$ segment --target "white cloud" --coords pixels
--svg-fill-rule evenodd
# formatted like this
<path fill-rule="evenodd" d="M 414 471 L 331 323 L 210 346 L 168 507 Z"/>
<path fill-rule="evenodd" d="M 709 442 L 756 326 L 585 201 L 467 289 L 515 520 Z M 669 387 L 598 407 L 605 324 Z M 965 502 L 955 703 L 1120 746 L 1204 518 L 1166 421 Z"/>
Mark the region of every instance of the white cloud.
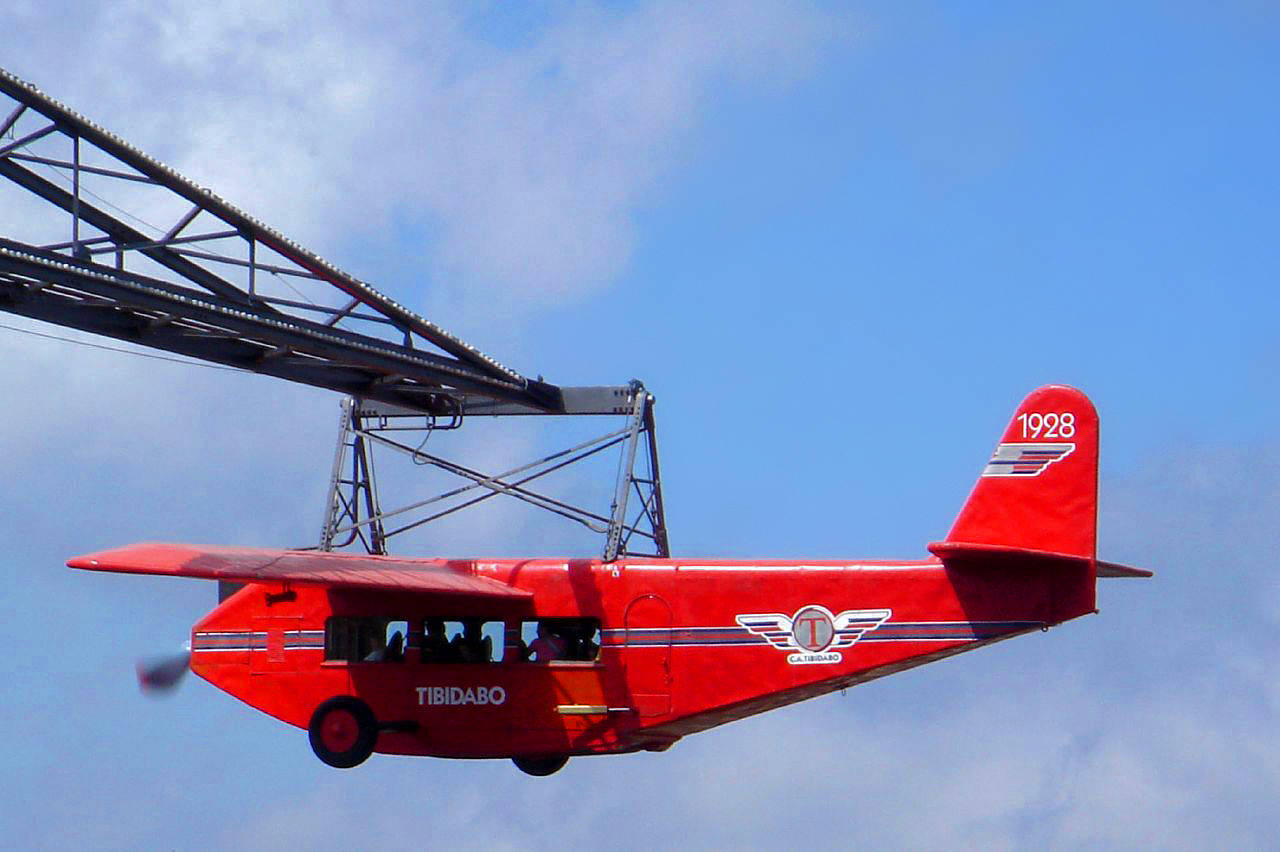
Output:
<path fill-rule="evenodd" d="M 549 779 L 525 779 L 507 762 L 417 761 L 376 757 L 359 770 L 360 784 L 347 777 L 324 777 L 296 795 L 286 793 L 255 818 L 228 828 L 220 842 L 233 848 L 259 837 L 338 849 L 355 837 L 377 846 L 413 831 L 422 821 L 421 805 L 407 791 L 430 791 L 432 840 L 449 847 L 544 849 L 600 844 L 619 849 L 827 846 L 857 838 L 859 844 L 919 849 L 1060 847 L 1127 848 L 1189 848 L 1229 837 L 1244 845 L 1265 844 L 1269 827 L 1263 816 L 1249 816 L 1275 787 L 1280 750 L 1269 735 L 1271 719 L 1230 714 L 1217 724 L 1219 698 L 1209 694 L 1175 700 L 1161 691 L 1119 706 L 1048 677 L 1039 693 L 949 699 L 947 676 L 928 675 L 940 719 L 921 719 L 897 688 L 811 703 L 700 735 L 664 754 L 574 759 L 563 772 Z M 892 713 L 869 712 L 872 704 L 889 701 Z M 998 662 L 976 665 L 977 670 L 997 673 Z"/>
<path fill-rule="evenodd" d="M 35 38 L 10 59 L 18 72 L 261 219 L 346 266 L 359 266 L 360 246 L 415 239 L 421 243 L 420 275 L 407 275 L 394 295 L 409 303 L 484 315 L 497 298 L 516 319 L 543 304 L 577 299 L 616 278 L 630 259 L 637 205 L 660 188 L 697 126 L 701 110 L 724 86 L 776 87 L 807 71 L 838 21 L 809 6 L 781 3 L 648 4 L 617 12 L 576 5 L 563 7 L 522 47 L 503 49 L 485 42 L 456 10 L 402 3 L 358 14 L 344 4 L 132 2 L 79 14 L 83 26 L 72 38 L 58 32 L 56 42 L 77 53 L 76 65 L 49 61 L 60 52 L 53 37 Z M 409 225 L 410 233 L 388 236 L 387 229 Z"/>

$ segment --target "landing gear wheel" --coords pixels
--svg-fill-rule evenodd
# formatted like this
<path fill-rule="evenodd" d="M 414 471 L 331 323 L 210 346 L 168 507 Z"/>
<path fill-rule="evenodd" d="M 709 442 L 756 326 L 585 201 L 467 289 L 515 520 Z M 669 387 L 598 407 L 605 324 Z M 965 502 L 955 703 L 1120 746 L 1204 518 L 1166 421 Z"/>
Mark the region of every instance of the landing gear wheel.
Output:
<path fill-rule="evenodd" d="M 569 758 L 563 754 L 543 757 L 513 757 L 512 759 L 517 768 L 529 775 L 539 777 L 544 777 L 553 774 L 565 766 Z"/>
<path fill-rule="evenodd" d="M 308 728 L 310 743 L 316 755 L 325 763 L 336 768 L 352 768 L 364 762 L 372 753 L 378 736 L 377 722 L 371 710 L 363 701 L 349 696 L 339 696 L 330 699 L 321 704 L 313 714 Z"/>

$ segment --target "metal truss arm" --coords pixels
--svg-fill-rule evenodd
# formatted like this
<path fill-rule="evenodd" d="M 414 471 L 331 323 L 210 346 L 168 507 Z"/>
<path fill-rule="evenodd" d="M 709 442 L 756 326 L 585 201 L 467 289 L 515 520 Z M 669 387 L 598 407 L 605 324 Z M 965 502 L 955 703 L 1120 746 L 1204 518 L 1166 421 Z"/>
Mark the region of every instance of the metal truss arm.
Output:
<path fill-rule="evenodd" d="M 301 246 L 13 75 L 0 68 L 0 211 L 14 192 L 52 215 L 5 218 L 15 232 L 0 235 L 0 310 L 194 358 L 341 392 L 353 398 L 345 404 L 320 547 L 362 546 L 371 553 L 385 553 L 387 538 L 497 496 L 513 498 L 579 523 L 607 538 L 603 557 L 668 556 L 651 397 L 639 382 L 617 387 L 563 387 L 522 375 Z M 479 415 L 498 417 L 559 415 L 623 417 L 624 426 L 595 439 L 494 476 L 410 446 L 386 434 L 408 418 L 419 418 L 427 435 Z M 375 443 L 465 481 L 439 495 L 388 513 L 381 510 L 372 460 Z M 609 510 L 595 511 L 532 489 L 529 482 L 613 448 L 622 455 Z M 387 532 L 382 519 L 429 507 L 432 514 Z"/>
<path fill-rule="evenodd" d="M 450 368 L 426 374 L 409 370 L 403 379 L 444 394 L 467 393 L 480 400 L 514 403 L 536 412 L 559 413 L 563 407 L 560 387 L 521 375 L 280 234 L 8 72 L 0 68 L 0 111 L 6 98 L 13 103 L 0 128 L 0 178 L 43 201 L 60 214 L 70 214 L 70 240 L 45 241 L 45 247 L 77 260 L 113 253 L 118 272 L 144 258 L 174 277 L 168 283 L 195 289 L 239 306 L 247 314 L 258 318 L 292 321 L 320 314 L 320 322 L 337 331 L 378 338 L 403 356 L 438 352 Z M 128 212 L 133 210 L 172 210 L 171 225 L 146 233 L 142 216 Z M 420 393 L 381 397 L 421 411 L 429 410 L 434 401 Z M 10 239 L 9 244 L 34 253 L 40 245 Z M 237 361 L 235 353 L 224 354 L 218 362 Z M 92 176 L 96 182 L 90 194 L 83 184 Z M 55 311 L 40 318 L 60 322 Z M 89 203 L 85 194 L 94 195 L 101 203 Z M 45 168 L 51 175 L 37 174 L 33 167 Z M 454 385 L 451 374 L 465 379 Z M 36 276 L 31 283 L 47 284 Z M 348 386 L 334 389 L 359 392 Z"/>

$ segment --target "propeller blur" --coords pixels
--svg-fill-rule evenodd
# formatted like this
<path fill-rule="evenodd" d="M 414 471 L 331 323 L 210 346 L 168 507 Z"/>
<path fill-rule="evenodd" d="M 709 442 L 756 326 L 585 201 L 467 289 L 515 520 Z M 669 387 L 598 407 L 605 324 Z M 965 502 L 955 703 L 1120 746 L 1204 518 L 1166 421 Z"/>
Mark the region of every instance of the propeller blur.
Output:
<path fill-rule="evenodd" d="M 136 668 L 140 688 L 145 694 L 163 694 L 173 690 L 189 670 L 191 656 L 189 651 L 179 655 L 138 662 Z"/>

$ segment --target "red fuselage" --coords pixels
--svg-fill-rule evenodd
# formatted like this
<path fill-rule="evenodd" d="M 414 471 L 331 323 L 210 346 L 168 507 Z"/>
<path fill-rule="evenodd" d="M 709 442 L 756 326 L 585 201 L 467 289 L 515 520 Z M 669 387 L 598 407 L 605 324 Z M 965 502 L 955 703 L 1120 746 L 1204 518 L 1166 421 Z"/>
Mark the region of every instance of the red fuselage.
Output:
<path fill-rule="evenodd" d="M 533 593 L 531 598 L 510 600 L 457 598 L 301 584 L 250 583 L 211 612 L 192 631 L 192 669 L 204 679 L 268 714 L 305 730 L 320 704 L 336 696 L 352 696 L 367 704 L 381 726 L 374 750 L 388 754 L 483 757 L 589 754 L 662 749 L 688 734 L 1064 621 L 1094 611 L 1094 564 L 1090 561 L 1031 567 L 931 560 L 914 562 L 782 562 L 703 560 L 640 560 L 605 564 L 592 560 L 458 561 L 437 564 Z M 474 619 L 501 625 L 490 662 L 441 661 L 424 651 L 424 624 L 433 619 L 457 622 Z M 537 620 L 599 626 L 576 659 L 531 661 L 521 631 Z M 337 632 L 353 629 L 367 623 L 405 625 L 404 652 L 368 662 L 344 652 Z"/>

